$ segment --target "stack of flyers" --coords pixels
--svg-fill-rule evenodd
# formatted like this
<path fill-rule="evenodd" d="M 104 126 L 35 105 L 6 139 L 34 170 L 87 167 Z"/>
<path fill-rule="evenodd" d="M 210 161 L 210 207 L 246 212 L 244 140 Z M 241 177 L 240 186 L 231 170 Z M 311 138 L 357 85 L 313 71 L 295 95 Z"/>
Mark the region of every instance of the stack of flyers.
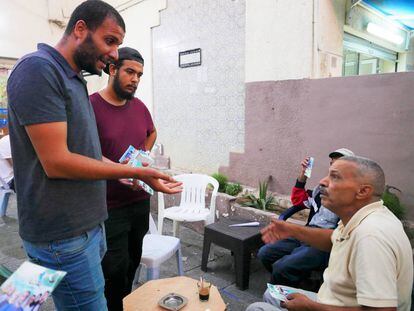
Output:
<path fill-rule="evenodd" d="M 25 262 L 1 285 L 0 298 L 0 310 L 38 310 L 38 309 L 50 295 L 66 274 L 66 272 L 49 269 L 29 262 Z"/>
<path fill-rule="evenodd" d="M 148 152 L 141 150 L 137 150 L 137 149 L 130 145 L 124 153 L 119 160 L 119 162 L 123 163 L 127 160 L 127 164 L 133 167 L 143 167 L 142 163 L 146 163 L 151 166 L 154 162 L 154 160 L 150 157 Z M 141 188 L 152 196 L 154 193 L 153 189 L 143 182 L 139 180 L 138 183 Z"/>
<path fill-rule="evenodd" d="M 273 297 L 278 300 L 283 301 L 287 301 L 287 296 L 290 294 L 295 293 L 295 291 L 284 287 L 267 283 L 267 287 L 272 297 Z"/>

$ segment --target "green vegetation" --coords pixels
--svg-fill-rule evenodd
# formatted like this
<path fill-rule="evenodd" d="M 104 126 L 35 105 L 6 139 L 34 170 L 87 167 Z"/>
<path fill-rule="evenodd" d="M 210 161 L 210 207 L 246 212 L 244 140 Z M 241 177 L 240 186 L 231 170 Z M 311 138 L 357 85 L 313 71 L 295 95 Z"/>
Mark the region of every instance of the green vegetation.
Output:
<path fill-rule="evenodd" d="M 406 208 L 405 207 L 400 201 L 399 197 L 393 192 L 391 192 L 391 190 L 395 190 L 401 193 L 401 192 L 402 191 L 397 188 L 392 186 L 386 185 L 385 190 L 382 196 L 382 200 L 384 201 L 384 205 L 391 211 L 393 212 L 396 217 L 400 220 L 404 218 L 406 212 Z"/>
<path fill-rule="evenodd" d="M 225 192 L 226 186 L 228 182 L 228 177 L 223 174 L 219 173 L 215 173 L 211 175 L 211 176 L 217 180 L 219 184 L 219 188 L 218 191 L 221 192 Z"/>
<path fill-rule="evenodd" d="M 235 196 L 243 190 L 242 186 L 238 183 L 229 183 L 228 181 L 228 177 L 223 174 L 219 173 L 215 173 L 211 175 L 211 176 L 217 180 L 219 184 L 219 188 L 218 191 L 224 193 L 234 196 Z"/>
<path fill-rule="evenodd" d="M 225 188 L 225 193 L 229 194 L 230 195 L 235 196 L 240 193 L 243 189 L 241 185 L 238 183 L 228 183 Z"/>
<path fill-rule="evenodd" d="M 266 182 L 259 182 L 259 193 L 257 198 L 254 194 L 248 194 L 243 197 L 244 202 L 241 203 L 242 205 L 259 209 L 266 211 L 267 210 L 274 210 L 276 206 L 276 202 L 274 197 L 271 195 L 267 195 L 268 183 Z"/>

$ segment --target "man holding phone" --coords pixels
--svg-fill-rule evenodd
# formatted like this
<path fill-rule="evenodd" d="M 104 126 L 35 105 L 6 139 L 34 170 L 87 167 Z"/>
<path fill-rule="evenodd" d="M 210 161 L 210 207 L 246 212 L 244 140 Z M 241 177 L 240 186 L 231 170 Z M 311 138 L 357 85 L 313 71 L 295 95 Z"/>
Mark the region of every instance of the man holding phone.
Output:
<path fill-rule="evenodd" d="M 312 270 L 322 270 L 326 268 L 329 258 L 329 252 L 322 251 L 298 240 L 294 238 L 288 238 L 276 242 L 264 245 L 259 249 L 258 256 L 267 270 L 271 273 L 271 278 L 270 283 L 290 286 L 295 287 L 299 287 L 301 281 L 306 280 Z M 308 178 L 305 173 L 309 168 L 310 157 L 306 157 L 301 163 L 300 172 L 295 185 L 292 190 L 291 196 L 291 200 L 294 206 L 299 206 L 303 209 L 308 208 L 313 215 L 307 226 L 311 227 L 332 229 L 336 228 L 339 219 L 338 216 L 321 205 L 320 191 L 320 187 L 315 187 L 312 191 L 304 189 Z M 350 150 L 345 148 L 341 148 L 329 153 L 330 165 L 343 156 L 352 156 L 355 154 Z"/>

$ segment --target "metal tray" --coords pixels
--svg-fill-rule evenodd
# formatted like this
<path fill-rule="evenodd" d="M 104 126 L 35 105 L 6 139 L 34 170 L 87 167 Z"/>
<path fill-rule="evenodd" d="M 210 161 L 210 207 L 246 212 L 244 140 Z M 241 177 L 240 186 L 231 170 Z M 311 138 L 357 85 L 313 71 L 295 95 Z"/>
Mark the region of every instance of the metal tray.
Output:
<path fill-rule="evenodd" d="M 175 311 L 179 310 L 185 306 L 187 304 L 188 300 L 187 298 L 181 295 L 174 293 L 170 293 L 158 300 L 158 304 L 162 307 L 168 310 L 172 310 Z"/>

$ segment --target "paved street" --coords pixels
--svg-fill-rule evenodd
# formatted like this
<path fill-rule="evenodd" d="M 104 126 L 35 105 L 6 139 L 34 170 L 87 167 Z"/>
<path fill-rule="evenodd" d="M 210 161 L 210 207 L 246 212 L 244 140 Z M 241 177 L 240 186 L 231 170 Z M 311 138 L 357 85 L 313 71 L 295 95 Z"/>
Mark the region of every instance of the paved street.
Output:
<path fill-rule="evenodd" d="M 239 290 L 235 285 L 235 279 L 233 257 L 229 251 L 216 246 L 212 245 L 211 256 L 208 266 L 208 272 L 205 273 L 200 270 L 201 262 L 202 246 L 203 236 L 181 225 L 180 230 L 180 235 L 182 247 L 183 260 L 185 275 L 197 279 L 202 275 L 213 283 L 219 289 L 224 300 L 228 305 L 228 310 L 240 311 L 245 309 L 248 304 L 260 300 L 265 287 L 268 276 L 257 259 L 252 259 L 250 281 L 250 289 L 243 291 Z M 10 269 L 15 270 L 26 258 L 18 232 L 17 212 L 15 195 L 11 195 L 6 217 L 0 219 L 0 262 Z M 176 276 L 177 272 L 175 257 L 173 257 L 161 267 L 161 278 Z M 52 300 L 50 298 L 41 310 L 48 311 L 55 310 Z M 172 232 L 172 224 L 166 222 L 164 232 Z M 145 269 L 141 269 L 140 282 L 145 282 Z"/>

